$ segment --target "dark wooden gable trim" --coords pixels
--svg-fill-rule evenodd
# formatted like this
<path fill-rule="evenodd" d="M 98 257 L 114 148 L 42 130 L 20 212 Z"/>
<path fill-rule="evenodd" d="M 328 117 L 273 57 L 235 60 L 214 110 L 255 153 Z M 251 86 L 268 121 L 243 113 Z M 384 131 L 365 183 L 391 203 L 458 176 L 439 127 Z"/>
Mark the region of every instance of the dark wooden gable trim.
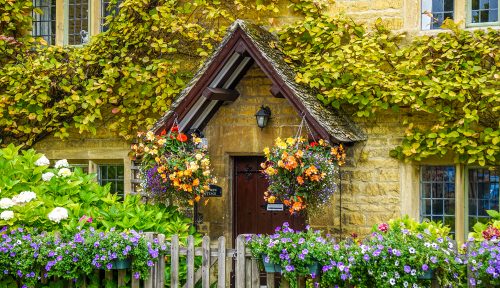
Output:
<path fill-rule="evenodd" d="M 324 139 L 328 139 L 333 140 L 327 131 L 319 124 L 295 95 L 272 65 L 261 53 L 251 40 L 239 26 L 235 31 L 230 39 L 214 58 L 207 69 L 194 85 L 180 104 L 174 110 L 174 115 L 180 120 L 184 118 L 199 98 L 214 79 L 227 62 L 233 53 L 238 53 L 241 57 L 250 56 L 253 60 L 273 82 L 272 91 L 274 91 L 273 95 L 277 97 L 283 97 L 287 99 L 300 115 L 305 117 L 314 134 Z M 245 74 L 251 65 L 247 65 L 234 82 L 228 89 L 232 90 Z M 202 126 L 205 126 L 207 121 L 214 115 L 223 102 L 216 105 L 213 111 L 209 112 L 209 116 Z M 167 128 L 172 126 L 175 117 L 171 116 L 166 122 L 163 128 Z M 187 125 L 186 129 L 187 131 L 199 115 L 195 115 L 191 121 Z M 226 81 L 230 74 L 234 72 L 234 68 L 223 77 Z M 209 103 L 205 103 L 202 107 L 202 109 L 207 107 Z M 254 63 L 250 60 L 250 64 Z"/>

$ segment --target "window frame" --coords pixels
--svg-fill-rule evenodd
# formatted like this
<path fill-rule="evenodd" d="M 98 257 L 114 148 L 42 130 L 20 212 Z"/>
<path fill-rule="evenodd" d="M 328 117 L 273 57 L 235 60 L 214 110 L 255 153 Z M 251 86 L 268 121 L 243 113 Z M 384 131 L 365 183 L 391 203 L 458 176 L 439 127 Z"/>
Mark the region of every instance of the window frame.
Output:
<path fill-rule="evenodd" d="M 124 198 L 127 193 L 126 192 L 125 186 L 127 183 L 125 180 L 126 168 L 125 164 L 123 162 L 111 161 L 107 162 L 105 161 L 103 162 L 95 163 L 96 167 L 96 171 L 97 175 L 96 179 L 101 186 L 103 186 L 111 182 L 115 182 L 122 181 L 123 183 L 123 190 L 121 194 L 117 191 L 110 191 L 110 193 L 115 194 L 117 194 L 119 197 Z M 123 169 L 123 177 L 122 179 L 118 178 L 118 172 L 115 173 L 117 173 L 115 178 L 109 178 L 109 176 L 108 175 L 105 179 L 101 178 L 101 170 L 103 166 L 108 167 L 105 169 L 109 169 L 109 166 L 113 166 L 116 167 L 121 166 Z M 102 181 L 107 181 L 107 183 L 103 184 Z M 108 174 L 108 171 L 105 173 Z"/>
<path fill-rule="evenodd" d="M 500 25 L 500 7 L 497 8 L 498 15 L 497 17 L 497 21 L 495 22 L 491 22 L 473 23 L 472 20 L 472 0 L 466 0 L 466 26 L 467 28 L 474 27 L 481 27 L 496 26 Z M 497 6 L 500 6 L 500 2 L 499 5 Z"/>

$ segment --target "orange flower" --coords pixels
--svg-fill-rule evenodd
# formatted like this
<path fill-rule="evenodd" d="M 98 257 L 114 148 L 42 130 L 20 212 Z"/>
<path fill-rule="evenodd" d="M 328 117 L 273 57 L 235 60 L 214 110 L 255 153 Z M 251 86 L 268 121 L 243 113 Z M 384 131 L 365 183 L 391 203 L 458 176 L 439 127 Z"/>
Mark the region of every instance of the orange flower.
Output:
<path fill-rule="evenodd" d="M 173 127 L 172 125 L 171 132 L 178 132 L 179 130 L 178 126 L 177 125 L 174 125 Z"/>
<path fill-rule="evenodd" d="M 294 169 L 298 166 L 298 164 L 294 156 L 288 156 L 286 159 L 285 165 L 285 169 L 289 170 L 290 171 Z"/>
<path fill-rule="evenodd" d="M 160 136 L 162 136 L 166 135 L 166 131 L 167 130 L 163 129 L 160 134 Z"/>
<path fill-rule="evenodd" d="M 187 136 L 185 134 L 181 133 L 179 133 L 176 138 L 178 141 L 182 142 L 186 142 L 187 140 Z"/>
<path fill-rule="evenodd" d="M 302 176 L 297 176 L 297 178 L 296 178 L 298 183 L 300 184 L 298 185 L 303 185 L 304 184 L 304 180 Z"/>
<path fill-rule="evenodd" d="M 193 185 L 194 186 L 198 186 L 200 183 L 200 181 L 197 177 L 193 182 L 192 186 Z"/>
<path fill-rule="evenodd" d="M 313 165 L 309 167 L 305 170 L 305 174 L 308 176 L 310 176 L 314 174 L 318 173 L 318 169 Z"/>
<path fill-rule="evenodd" d="M 200 202 L 198 201 L 202 198 L 198 195 L 197 195 L 194 200 L 197 202 Z"/>

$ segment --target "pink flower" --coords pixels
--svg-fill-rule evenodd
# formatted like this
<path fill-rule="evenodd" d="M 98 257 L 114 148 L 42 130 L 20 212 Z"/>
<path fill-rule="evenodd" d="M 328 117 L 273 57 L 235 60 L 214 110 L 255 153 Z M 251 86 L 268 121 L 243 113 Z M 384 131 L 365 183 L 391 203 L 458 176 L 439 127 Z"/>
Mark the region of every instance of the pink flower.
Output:
<path fill-rule="evenodd" d="M 380 225 L 379 223 L 378 230 L 382 232 L 387 232 L 389 228 L 389 227 L 387 223 L 381 223 Z"/>

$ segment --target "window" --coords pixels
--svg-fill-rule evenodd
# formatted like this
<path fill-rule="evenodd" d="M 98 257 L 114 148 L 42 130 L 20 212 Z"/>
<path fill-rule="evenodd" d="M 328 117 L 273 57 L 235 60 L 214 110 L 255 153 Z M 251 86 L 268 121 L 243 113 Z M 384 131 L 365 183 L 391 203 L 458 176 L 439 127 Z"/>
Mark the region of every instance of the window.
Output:
<path fill-rule="evenodd" d="M 499 211 L 500 207 L 499 187 L 500 167 L 483 167 L 477 168 L 471 167 L 465 169 L 465 177 L 460 177 L 456 176 L 457 172 L 455 166 L 421 166 L 420 173 L 420 215 L 421 219 L 427 219 L 435 221 L 439 221 L 450 226 L 453 234 L 457 227 L 464 227 L 465 237 L 468 232 L 472 231 L 473 226 L 478 222 L 485 222 L 489 220 L 489 216 L 486 211 L 491 210 Z M 455 213 L 455 202 L 464 203 L 465 213 L 465 223 L 459 223 L 455 226 L 457 216 Z M 457 184 L 465 189 L 459 193 L 455 191 Z M 456 183 L 458 178 L 462 178 L 465 183 Z"/>
<path fill-rule="evenodd" d="M 66 39 L 65 44 L 74 45 L 79 45 L 87 43 L 89 40 L 89 0 L 64 0 L 67 1 L 67 25 L 65 25 L 65 33 Z"/>
<path fill-rule="evenodd" d="M 56 27 L 56 9 L 55 0 L 33 0 L 33 6 L 34 10 L 32 13 L 33 20 L 32 25 L 32 35 L 35 37 L 42 37 L 46 41 L 48 45 L 55 45 Z"/>
<path fill-rule="evenodd" d="M 108 28 L 107 25 L 104 25 L 106 21 L 106 17 L 110 15 L 115 15 L 118 13 L 119 7 L 122 1 L 120 0 L 115 1 L 109 0 L 101 0 L 101 19 L 100 28 L 101 32 L 105 32 Z M 113 5 L 113 2 L 117 2 L 115 3 Z"/>
<path fill-rule="evenodd" d="M 469 0 L 468 22 L 474 26 L 474 24 L 479 25 L 482 23 L 486 23 L 490 24 L 499 22 L 499 13 L 498 4 L 499 0 Z"/>
<path fill-rule="evenodd" d="M 421 218 L 435 221 L 439 221 L 451 227 L 453 233 L 455 226 L 455 199 L 456 195 L 455 190 L 455 166 L 422 166 L 421 171 L 420 192 L 421 190 Z"/>
<path fill-rule="evenodd" d="M 421 30 L 441 29 L 440 28 L 444 20 L 448 18 L 450 19 L 454 19 L 454 0 L 421 0 Z"/>
<path fill-rule="evenodd" d="M 110 193 L 117 193 L 120 197 L 124 197 L 124 165 L 118 164 L 98 164 L 98 181 L 101 185 L 105 185 L 110 183 Z"/>
<path fill-rule="evenodd" d="M 489 218 L 488 214 L 485 212 L 488 210 L 494 210 L 499 211 L 499 170 L 490 170 L 486 168 L 472 168 L 468 170 L 468 226 L 470 232 L 476 222 L 487 222 Z"/>

